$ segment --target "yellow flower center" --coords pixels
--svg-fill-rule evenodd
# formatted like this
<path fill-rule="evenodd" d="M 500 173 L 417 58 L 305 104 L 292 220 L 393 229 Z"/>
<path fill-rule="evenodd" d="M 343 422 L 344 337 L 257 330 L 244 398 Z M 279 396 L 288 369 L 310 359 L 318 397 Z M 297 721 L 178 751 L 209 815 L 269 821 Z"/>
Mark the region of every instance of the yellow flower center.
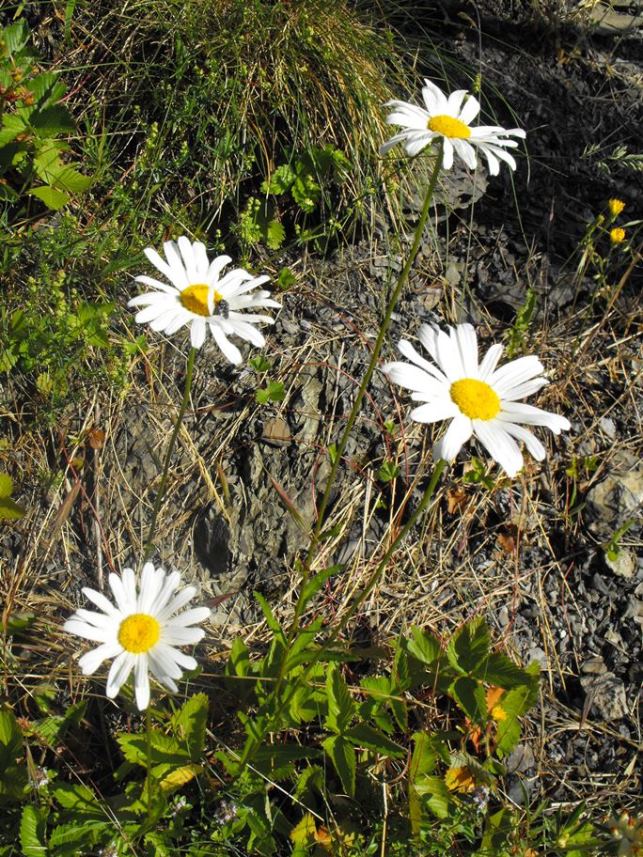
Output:
<path fill-rule="evenodd" d="M 123 648 L 130 653 L 137 654 L 149 651 L 158 641 L 160 637 L 161 629 L 159 622 L 155 617 L 142 613 L 136 613 L 128 616 L 121 622 L 118 633 L 118 641 Z"/>
<path fill-rule="evenodd" d="M 625 240 L 626 234 L 624 229 L 620 227 L 614 227 L 610 232 L 610 239 L 613 244 L 620 244 Z"/>
<path fill-rule="evenodd" d="M 455 118 L 448 115 L 438 115 L 429 119 L 427 126 L 429 130 L 449 138 L 468 139 L 471 135 L 471 130 L 465 123 Z"/>
<path fill-rule="evenodd" d="M 477 379 L 465 378 L 452 383 L 450 390 L 450 394 L 453 401 L 465 415 L 472 419 L 490 420 L 497 416 L 501 408 L 500 398 L 494 390 L 486 383 Z"/>
<path fill-rule="evenodd" d="M 182 305 L 187 309 L 195 314 L 207 317 L 210 313 L 208 306 L 208 292 L 210 287 L 206 284 L 192 284 L 182 291 L 179 298 Z M 224 298 L 219 292 L 214 291 L 214 302 L 217 304 Z"/>

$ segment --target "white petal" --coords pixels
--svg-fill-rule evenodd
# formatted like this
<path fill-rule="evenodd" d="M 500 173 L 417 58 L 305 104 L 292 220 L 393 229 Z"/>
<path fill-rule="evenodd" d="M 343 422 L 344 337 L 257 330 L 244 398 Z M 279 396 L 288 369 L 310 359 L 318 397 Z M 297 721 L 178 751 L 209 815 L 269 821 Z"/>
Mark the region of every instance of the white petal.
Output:
<path fill-rule="evenodd" d="M 93 589 L 85 587 L 81 590 L 87 599 L 93 602 L 93 603 L 107 614 L 111 616 L 120 616 L 119 612 L 115 606 L 101 593 Z"/>
<path fill-rule="evenodd" d="M 210 327 L 213 337 L 225 357 L 232 363 L 236 365 L 240 364 L 243 358 L 239 349 L 228 340 L 221 327 L 217 322 L 211 322 Z"/>
<path fill-rule="evenodd" d="M 452 335 L 452 330 L 450 327 L 449 334 L 442 330 L 437 330 L 435 344 L 438 364 L 450 382 L 466 377 L 455 335 Z"/>
<path fill-rule="evenodd" d="M 174 299 L 170 298 L 167 302 L 162 303 L 157 300 L 152 304 L 140 311 L 135 316 L 135 322 L 141 324 L 146 324 L 163 315 L 170 307 L 174 308 L 175 304 Z"/>
<path fill-rule="evenodd" d="M 152 287 L 166 294 L 177 295 L 179 291 L 173 286 L 163 283 L 157 279 L 144 275 L 135 277 L 135 281 Z"/>
<path fill-rule="evenodd" d="M 148 259 L 171 283 L 178 288 L 183 288 L 181 278 L 177 283 L 174 272 L 168 263 L 164 260 L 162 258 L 154 248 L 145 248 L 144 252 Z"/>
<path fill-rule="evenodd" d="M 182 308 L 177 311 L 172 322 L 166 325 L 164 333 L 168 336 L 173 334 L 183 326 L 189 323 L 192 319 L 192 314 L 187 310 Z"/>
<path fill-rule="evenodd" d="M 199 642 L 205 635 L 205 629 L 198 627 L 189 627 L 167 626 L 164 630 L 162 641 L 169 645 L 193 645 Z"/>
<path fill-rule="evenodd" d="M 223 268 L 232 261 L 231 257 L 226 255 L 222 255 L 217 257 L 209 264 L 208 277 L 209 282 L 218 280 L 219 275 Z"/>
<path fill-rule="evenodd" d="M 182 236 L 177 239 L 178 248 L 180 252 L 182 260 L 189 282 L 193 284 L 198 281 L 198 272 L 192 242 L 186 236 Z"/>
<path fill-rule="evenodd" d="M 467 90 L 456 90 L 449 95 L 447 99 L 447 108 L 445 112 L 449 115 L 458 118 L 460 117 L 461 108 L 465 98 L 468 94 Z"/>
<path fill-rule="evenodd" d="M 150 699 L 150 691 L 148 667 L 148 658 L 146 654 L 142 654 L 136 657 L 134 682 L 135 684 L 135 695 L 137 706 L 140 712 L 148 707 Z"/>
<path fill-rule="evenodd" d="M 530 431 L 519 425 L 512 423 L 503 422 L 503 429 L 518 440 L 523 441 L 532 457 L 539 461 L 543 460 L 546 455 L 546 450 L 542 444 Z"/>
<path fill-rule="evenodd" d="M 182 606 L 186 604 L 196 593 L 196 587 L 190 586 L 186 587 L 175 597 L 173 602 L 169 603 L 181 580 L 180 574 L 175 571 L 166 576 L 161 590 L 157 597 L 150 608 L 150 614 L 156 616 L 159 621 L 166 616 L 166 610 L 168 617 L 174 610 L 180 609 L 173 604 L 178 603 Z"/>
<path fill-rule="evenodd" d="M 264 346 L 266 341 L 262 333 L 249 322 L 230 319 L 234 333 L 243 339 L 250 342 L 256 347 L 260 348 Z"/>
<path fill-rule="evenodd" d="M 178 247 L 174 241 L 168 241 L 163 243 L 163 247 L 172 275 L 172 280 L 177 286 L 181 290 L 189 286 L 190 282 L 184 267 Z"/>
<path fill-rule="evenodd" d="M 456 325 L 455 332 L 455 337 L 465 377 L 477 377 L 478 371 L 478 349 L 476 332 L 472 325 L 466 323 Z"/>
<path fill-rule="evenodd" d="M 425 394 L 430 398 L 434 396 L 439 395 L 442 390 L 442 384 L 422 369 L 412 364 L 401 362 L 386 363 L 382 367 L 382 372 L 393 382 L 405 388 Z"/>
<path fill-rule="evenodd" d="M 503 403 L 502 410 L 497 419 L 503 422 L 510 422 L 544 426 L 548 428 L 556 434 L 559 434 L 561 430 L 568 430 L 572 427 L 569 422 L 565 417 L 545 411 L 533 406 L 517 402 Z"/>
<path fill-rule="evenodd" d="M 427 79 L 425 79 L 425 84 L 422 89 L 422 93 L 428 112 L 432 115 L 440 115 L 447 112 L 447 99 L 441 89 Z"/>
<path fill-rule="evenodd" d="M 119 643 L 108 642 L 88 652 L 79 659 L 78 664 L 82 671 L 83 675 L 92 675 L 106 659 L 114 657 L 123 651 Z"/>
<path fill-rule="evenodd" d="M 409 156 L 413 157 L 421 151 L 431 142 L 435 135 L 430 132 L 409 132 L 405 146 L 405 150 Z"/>
<path fill-rule="evenodd" d="M 451 141 L 455 150 L 459 156 L 470 169 L 475 169 L 477 165 L 477 158 L 474 149 L 467 141 L 457 138 L 453 138 Z"/>
<path fill-rule="evenodd" d="M 487 379 L 489 383 L 499 395 L 510 391 L 512 386 L 520 384 L 537 376 L 542 375 L 544 368 L 539 359 L 532 355 L 528 355 L 509 362 L 498 369 Z"/>
<path fill-rule="evenodd" d="M 422 324 L 418 332 L 418 337 L 422 345 L 429 353 L 436 364 L 438 363 L 437 340 L 438 327 L 432 327 L 426 324 Z"/>
<path fill-rule="evenodd" d="M 160 643 L 155 649 L 161 648 L 180 666 L 187 670 L 192 670 L 196 669 L 198 665 L 196 660 L 191 656 L 185 654 L 177 649 Z"/>
<path fill-rule="evenodd" d="M 135 656 L 126 651 L 122 651 L 113 661 L 109 671 L 106 688 L 106 695 L 110 698 L 114 698 L 117 694 L 123 684 L 127 680 L 135 662 Z"/>
<path fill-rule="evenodd" d="M 113 632 L 111 628 L 100 628 L 77 619 L 72 617 L 65 622 L 63 626 L 63 630 L 68 633 L 96 642 L 106 643 L 114 638 Z"/>
<path fill-rule="evenodd" d="M 159 299 L 162 302 L 161 305 L 167 306 L 171 305 L 167 298 L 170 298 L 177 305 L 179 305 L 176 299 L 176 292 L 172 295 L 156 292 L 152 292 L 139 295 L 131 299 L 127 303 L 128 307 L 144 306 L 148 305 L 149 306 L 159 303 Z"/>
<path fill-rule="evenodd" d="M 456 417 L 460 414 L 458 407 L 451 399 L 446 398 L 441 400 L 435 400 L 420 406 L 414 409 L 410 412 L 410 418 L 415 421 L 428 424 Z"/>
<path fill-rule="evenodd" d="M 480 105 L 477 99 L 472 95 L 469 96 L 462 107 L 458 119 L 468 125 L 478 116 L 480 109 Z"/>
<path fill-rule="evenodd" d="M 390 138 L 390 139 L 380 146 L 379 151 L 380 155 L 384 155 L 392 148 L 397 144 L 406 140 L 409 133 L 405 131 L 397 134 Z"/>
<path fill-rule="evenodd" d="M 204 344 L 206 333 L 206 323 L 204 317 L 195 317 L 192 322 L 191 327 L 191 344 L 193 348 L 199 349 Z"/>
<path fill-rule="evenodd" d="M 160 622 L 164 622 L 188 603 L 197 593 L 197 588 L 194 586 L 187 586 L 177 593 L 175 597 L 155 613 L 156 617 Z"/>
<path fill-rule="evenodd" d="M 121 578 L 126 599 L 128 605 L 131 605 L 130 609 L 135 611 L 137 602 L 137 597 L 136 576 L 134 570 L 130 568 L 123 569 Z"/>
<path fill-rule="evenodd" d="M 434 451 L 434 458 L 443 459 L 450 463 L 457 455 L 464 443 L 469 440 L 473 431 L 472 421 L 464 415 L 460 415 L 453 419 L 446 432 L 443 438 L 435 444 Z"/>
<path fill-rule="evenodd" d="M 398 349 L 405 357 L 428 373 L 438 381 L 446 384 L 447 380 L 443 373 L 432 364 L 421 356 L 408 340 L 400 340 L 398 344 Z"/>
<path fill-rule="evenodd" d="M 166 311 L 150 322 L 150 329 L 156 332 L 160 332 L 165 331 L 168 327 L 172 328 L 177 317 L 183 318 L 181 311 L 177 311 L 176 307 L 173 307 Z"/>
<path fill-rule="evenodd" d="M 103 613 L 99 613 L 80 608 L 78 608 L 72 618 L 76 618 L 93 626 L 99 628 L 115 628 L 119 620 L 115 621 L 113 616 L 107 615 Z"/>
<path fill-rule="evenodd" d="M 196 274 L 195 275 L 197 280 L 204 283 L 208 281 L 209 267 L 210 265 L 205 245 L 199 241 L 194 241 L 192 247 Z"/>
<path fill-rule="evenodd" d="M 481 364 L 480 364 L 478 377 L 482 380 L 488 381 L 489 377 L 494 370 L 503 352 L 503 344 L 495 344 L 489 348 Z"/>
<path fill-rule="evenodd" d="M 181 669 L 171 656 L 167 653 L 167 647 L 157 645 L 149 654 L 149 661 L 150 667 L 153 673 L 158 680 L 163 682 L 165 678 L 176 679 L 180 679 L 183 673 Z"/>
<path fill-rule="evenodd" d="M 508 434 L 497 420 L 490 421 L 474 420 L 474 429 L 475 435 L 491 456 L 511 478 L 519 472 L 523 465 L 523 457 L 515 440 Z"/>
<path fill-rule="evenodd" d="M 207 620 L 210 616 L 210 610 L 206 607 L 196 607 L 179 613 L 165 623 L 165 627 L 169 628 L 184 627 Z"/>
<path fill-rule="evenodd" d="M 520 400 L 537 392 L 549 383 L 546 378 L 536 378 L 519 385 L 512 386 L 508 393 L 504 393 L 501 397 L 503 402 Z"/>
<path fill-rule="evenodd" d="M 137 605 L 137 610 L 144 613 L 150 613 L 151 608 L 161 591 L 165 579 L 165 575 L 162 568 L 156 570 L 152 562 L 147 562 L 143 567 Z"/>
<path fill-rule="evenodd" d="M 495 156 L 487 147 L 481 146 L 481 150 L 486 158 L 489 170 L 489 174 L 492 176 L 498 175 L 500 170 L 500 162 Z"/>
<path fill-rule="evenodd" d="M 454 149 L 450 140 L 446 137 L 442 137 L 443 156 L 442 165 L 443 169 L 447 170 L 452 168 L 453 164 L 454 154 Z"/>

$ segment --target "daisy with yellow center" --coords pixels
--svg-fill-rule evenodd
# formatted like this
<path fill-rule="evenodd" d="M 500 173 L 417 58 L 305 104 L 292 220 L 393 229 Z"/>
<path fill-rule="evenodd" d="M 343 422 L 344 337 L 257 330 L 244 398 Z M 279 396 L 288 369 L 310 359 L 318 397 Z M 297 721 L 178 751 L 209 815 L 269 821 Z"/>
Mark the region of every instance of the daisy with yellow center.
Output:
<path fill-rule="evenodd" d="M 505 129 L 499 126 L 470 126 L 480 111 L 480 105 L 476 98 L 464 90 L 455 91 L 447 97 L 438 87 L 426 79 L 422 92 L 425 108 L 401 101 L 389 101 L 383 106 L 392 108 L 392 112 L 387 116 L 387 123 L 403 126 L 404 130 L 396 134 L 379 149 L 382 155 L 398 143 L 403 143 L 407 154 L 413 156 L 438 139 L 442 141 L 442 168 L 449 169 L 453 166 L 454 154 L 458 155 L 470 169 L 477 167 L 476 151 L 480 151 L 486 158 L 490 174 L 498 175 L 501 160 L 512 169 L 516 168 L 515 159 L 504 149 L 517 147 L 518 143 L 509 137 L 525 138 L 526 134 L 522 129 Z"/>
<path fill-rule="evenodd" d="M 164 259 L 152 248 L 146 248 L 144 252 L 148 259 L 167 280 L 169 284 L 145 275 L 135 277 L 136 281 L 151 287 L 153 291 L 137 296 L 129 301 L 128 306 L 143 307 L 134 318 L 139 323 L 149 323 L 152 330 L 170 335 L 186 325 L 190 326 L 192 347 L 202 347 L 208 330 L 228 361 L 238 365 L 242 360 L 241 352 L 227 337 L 235 335 L 258 347 L 265 345 L 265 338 L 254 326 L 261 323 L 273 324 L 274 320 L 269 315 L 247 312 L 256 308 L 274 307 L 279 309 L 280 304 L 270 298 L 270 292 L 257 288 L 269 279 L 264 275 L 255 277 L 240 267 L 222 275 L 222 270 L 233 260 L 227 255 L 218 256 L 210 263 L 204 243 L 192 241 L 182 235 L 177 242 L 164 242 Z"/>
<path fill-rule="evenodd" d="M 523 457 L 517 442 L 523 442 L 533 457 L 542 461 L 546 453 L 542 444 L 524 425 L 545 426 L 556 434 L 571 427 L 566 418 L 523 403 L 519 400 L 536 392 L 549 382 L 542 376 L 543 366 L 535 356 L 526 356 L 496 368 L 503 350 L 500 344 L 493 345 L 479 364 L 476 332 L 470 324 L 460 324 L 446 332 L 423 324 L 419 332 L 419 340 L 432 358 L 433 363 L 421 356 L 407 340 L 400 340 L 398 347 L 403 356 L 412 362 L 393 362 L 383 365 L 383 371 L 391 381 L 413 391 L 412 398 L 422 404 L 411 411 L 411 419 L 428 424 L 451 419 L 447 431 L 434 447 L 435 457 L 452 462 L 465 442 L 474 436 L 509 476 L 515 476 L 523 466 Z"/>
<path fill-rule="evenodd" d="M 84 675 L 92 675 L 106 659 L 114 658 L 107 679 L 106 693 L 109 698 L 114 698 L 133 670 L 136 703 L 140 711 L 148 707 L 150 696 L 149 672 L 170 691 L 177 692 L 176 679 L 182 678 L 182 669 L 193 670 L 197 665 L 196 659 L 179 651 L 175 646 L 196 644 L 204 635 L 204 629 L 191 626 L 207 620 L 211 611 L 205 607 L 182 610 L 197 592 L 192 585 L 179 590 L 180 576 L 177 571 L 167 575 L 162 568 L 155 569 L 152 563 L 145 563 L 138 590 L 134 570 L 126 568 L 121 577 L 110 573 L 109 584 L 116 603 L 112 604 L 103 594 L 86 587 L 82 593 L 103 612 L 79 609 L 63 624 L 66 632 L 100 643 L 98 647 L 83 655 L 78 662 Z"/>

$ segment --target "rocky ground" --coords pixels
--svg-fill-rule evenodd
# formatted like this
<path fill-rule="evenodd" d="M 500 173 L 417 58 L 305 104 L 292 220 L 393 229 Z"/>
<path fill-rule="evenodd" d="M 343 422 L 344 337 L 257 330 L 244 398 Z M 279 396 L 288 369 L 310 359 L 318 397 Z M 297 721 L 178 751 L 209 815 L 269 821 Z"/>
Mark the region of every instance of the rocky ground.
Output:
<path fill-rule="evenodd" d="M 636 755 L 641 736 L 638 700 L 643 609 L 643 568 L 638 557 L 643 471 L 640 461 L 641 357 L 636 337 L 640 314 L 634 277 L 610 306 L 589 275 L 575 279 L 572 255 L 587 224 L 613 195 L 624 199 L 633 220 L 642 176 L 617 161 L 601 170 L 619 144 L 634 148 L 641 117 L 641 35 L 636 30 L 586 33 L 572 23 L 557 31 L 525 13 L 508 16 L 492 6 L 482 7 L 479 31 L 469 7 L 446 4 L 438 27 L 426 16 L 436 50 L 452 49 L 449 83 L 467 86 L 475 72 L 482 73 L 483 91 L 502 123 L 528 129 L 528 161 L 523 158 L 515 175 L 470 178 L 458 170 L 442 188 L 434 220 L 391 329 L 388 357 L 401 336 L 413 338 L 421 322 L 474 321 L 484 347 L 504 333 L 532 287 L 538 297 L 538 313 L 525 339 L 525 349 L 538 352 L 553 380 L 537 404 L 568 415 L 573 431 L 548 441 L 551 456 L 541 465 L 531 462 L 517 481 L 499 480 L 490 487 L 461 481 L 471 453 L 466 450 L 443 481 L 439 506 L 418 529 L 363 610 L 358 632 L 380 642 L 413 623 L 446 634 L 471 613 L 484 612 L 509 650 L 543 667 L 543 697 L 524 742 L 512 758 L 508 788 L 515 801 L 544 792 L 558 800 L 637 794 Z M 161 511 L 157 558 L 199 580 L 212 605 L 221 653 L 236 633 L 262 638 L 252 590 L 265 592 L 286 618 L 293 602 L 295 556 L 307 545 L 306 535 L 328 467 L 327 446 L 337 438 L 376 336 L 385 296 L 403 260 L 419 200 L 409 199 L 402 246 L 385 218 L 378 220 L 372 239 L 336 250 L 329 258 L 285 258 L 297 275 L 297 285 L 286 293 L 265 353 L 272 365 L 267 375 L 284 383 L 284 402 L 258 406 L 253 395 L 265 377 L 224 366 L 212 342 L 200 352 L 192 401 L 171 474 L 171 488 Z M 89 450 L 83 488 L 79 493 L 68 470 L 68 493 L 39 500 L 52 503 L 47 518 L 9 536 L 7 559 L 28 564 L 34 583 L 25 599 L 43 604 L 53 589 L 75 605 L 79 586 L 96 584 L 96 575 L 136 560 L 149 520 L 157 475 L 183 380 L 183 341 L 154 345 L 126 399 L 88 408 L 84 425 L 106 428 L 106 437 Z M 369 558 L 385 539 L 394 513 L 417 502 L 430 464 L 431 437 L 408 420 L 409 400 L 377 373 L 346 456 L 331 508 L 332 535 L 325 543 L 319 563 L 342 562 L 345 570 L 328 584 L 322 608 L 333 616 L 367 576 Z M 401 471 L 394 483 L 383 483 L 377 473 L 384 459 L 396 460 Z M 615 532 L 629 524 L 613 557 L 606 547 Z M 42 526 L 50 533 L 36 548 L 28 543 Z M 615 284 L 627 267 L 626 261 L 610 274 Z"/>

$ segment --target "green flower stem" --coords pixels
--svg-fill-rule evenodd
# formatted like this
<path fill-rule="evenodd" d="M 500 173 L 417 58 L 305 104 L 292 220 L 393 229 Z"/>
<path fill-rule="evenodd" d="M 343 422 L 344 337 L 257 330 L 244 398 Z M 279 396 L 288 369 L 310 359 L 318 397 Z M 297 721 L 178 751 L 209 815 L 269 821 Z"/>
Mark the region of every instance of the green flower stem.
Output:
<path fill-rule="evenodd" d="M 155 500 L 152 515 L 152 519 L 144 548 L 143 561 L 148 561 L 154 549 L 154 540 L 158 515 L 165 493 L 169 467 L 178 434 L 189 402 L 193 378 L 193 373 L 197 349 L 191 348 L 188 358 L 184 386 L 183 397 L 166 453 L 160 484 Z"/>
<path fill-rule="evenodd" d="M 150 704 L 147 705 L 145 717 L 146 739 L 147 773 L 147 812 L 148 822 L 152 822 L 152 759 L 151 736 L 151 713 Z"/>
<path fill-rule="evenodd" d="M 399 276 L 387 307 L 381 327 L 372 351 L 371 357 L 339 442 L 326 483 L 324 492 L 319 508 L 307 555 L 303 565 L 302 581 L 300 587 L 300 595 L 296 605 L 289 635 L 289 643 L 293 640 L 299 628 L 301 616 L 305 605 L 302 597 L 306 583 L 310 576 L 312 563 L 317 551 L 325 515 L 338 468 L 359 412 L 365 394 L 377 364 L 391 321 L 392 315 L 405 285 L 419 249 L 428 219 L 430 208 L 442 161 L 442 146 L 441 141 L 437 148 L 435 165 L 428 186 L 419 220 L 415 230 L 414 239 L 406 262 Z"/>

